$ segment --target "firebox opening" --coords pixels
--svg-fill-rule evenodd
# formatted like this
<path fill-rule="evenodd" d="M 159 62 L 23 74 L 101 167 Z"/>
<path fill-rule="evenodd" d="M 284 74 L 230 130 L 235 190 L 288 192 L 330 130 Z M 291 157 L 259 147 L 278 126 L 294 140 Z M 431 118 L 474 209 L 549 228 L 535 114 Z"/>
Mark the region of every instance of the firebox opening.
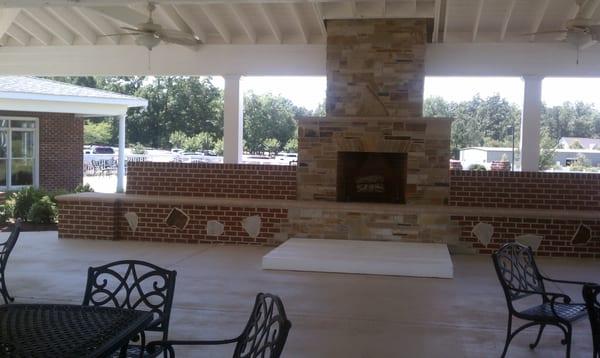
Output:
<path fill-rule="evenodd" d="M 407 166 L 407 153 L 359 152 L 338 152 L 337 189 L 337 200 L 347 202 L 406 203 L 405 193 Z"/>

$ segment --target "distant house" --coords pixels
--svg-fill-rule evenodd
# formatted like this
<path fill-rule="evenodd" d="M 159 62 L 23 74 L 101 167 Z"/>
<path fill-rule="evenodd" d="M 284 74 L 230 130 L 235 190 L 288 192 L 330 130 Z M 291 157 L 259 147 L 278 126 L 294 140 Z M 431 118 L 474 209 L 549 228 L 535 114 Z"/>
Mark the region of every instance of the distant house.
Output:
<path fill-rule="evenodd" d="M 84 118 L 91 117 L 123 116 L 129 107 L 144 107 L 148 104 L 145 99 L 33 77 L 13 76 L 0 76 L 0 190 L 15 190 L 25 186 L 35 186 L 50 190 L 71 190 L 83 181 L 83 132 Z"/>
<path fill-rule="evenodd" d="M 486 168 L 490 169 L 490 166 L 493 161 L 500 161 L 504 156 L 507 161 L 512 161 L 512 157 L 513 149 L 510 147 L 468 147 L 460 150 L 460 161 L 462 162 L 465 169 L 472 164 L 483 164 Z M 515 150 L 519 150 L 516 147 Z"/>
<path fill-rule="evenodd" d="M 569 137 L 562 137 L 559 141 L 559 147 L 563 149 L 577 149 L 596 150 L 600 150 L 600 139 L 594 138 Z"/>

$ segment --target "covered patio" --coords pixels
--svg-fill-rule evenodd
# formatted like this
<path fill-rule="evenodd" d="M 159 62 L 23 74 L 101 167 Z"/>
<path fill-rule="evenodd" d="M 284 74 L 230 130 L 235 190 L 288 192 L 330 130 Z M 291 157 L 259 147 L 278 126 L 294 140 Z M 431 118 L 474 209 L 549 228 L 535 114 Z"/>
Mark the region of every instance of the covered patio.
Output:
<path fill-rule="evenodd" d="M 170 339 L 207 339 L 234 336 L 246 322 L 256 292 L 277 292 L 285 302 L 287 313 L 294 324 L 284 352 L 284 357 L 348 357 L 448 357 L 475 358 L 500 356 L 505 336 L 506 310 L 505 301 L 489 258 L 485 256 L 453 255 L 455 276 L 453 280 L 420 278 L 335 274 L 261 270 L 261 258 L 270 249 L 261 247 L 242 247 L 202 244 L 178 244 L 73 240 L 57 240 L 55 232 L 24 232 L 16 247 L 7 271 L 9 289 L 20 303 L 32 302 L 81 303 L 85 284 L 87 267 L 125 258 L 136 257 L 179 272 L 171 320 Z M 536 329 L 532 328 L 514 338 L 508 357 L 564 357 L 564 347 L 560 345 L 561 332 L 555 328 L 548 328 L 539 347 L 533 352 L 527 347 L 535 338 Z M 541 269 L 549 276 L 582 280 L 595 280 L 600 269 L 600 261 L 543 258 L 538 260 Z M 574 325 L 573 357 L 588 357 L 592 343 L 589 331 L 589 322 L 582 320 Z M 201 350 L 179 349 L 176 357 L 225 357 L 231 354 L 232 346 Z M 580 292 L 564 291 L 578 298 Z"/>
<path fill-rule="evenodd" d="M 0 74 L 57 75 L 218 75 L 224 77 L 224 164 L 130 163 L 125 193 L 64 195 L 59 198 L 59 232 L 23 232 L 6 271 L 8 287 L 18 302 L 81 303 L 88 267 L 122 259 L 139 259 L 179 272 L 169 339 L 223 338 L 237 334 L 246 321 L 256 292 L 270 292 L 281 296 L 293 325 L 283 357 L 486 357 L 501 355 L 506 335 L 507 309 L 489 254 L 521 235 L 534 235 L 539 239 L 536 256 L 545 275 L 580 281 L 598 281 L 600 269 L 600 177 L 594 174 L 538 173 L 543 78 L 550 76 L 600 76 L 600 50 L 596 28 L 569 21 L 597 19 L 600 0 L 579 1 L 389 0 L 352 1 L 346 0 L 158 0 L 153 2 L 130 0 L 0 0 Z M 518 76 L 524 81 L 520 152 L 522 172 L 480 173 L 449 170 L 452 119 L 423 117 L 423 92 L 425 76 Z M 440 245 L 452 256 L 454 278 L 441 279 L 261 270 L 261 259 L 270 249 L 292 238 L 378 241 Z M 240 164 L 243 147 L 243 76 L 328 76 L 326 116 L 298 118 L 298 166 L 265 166 Z M 535 352 L 528 348 L 536 333 L 518 335 L 510 346 L 509 357 L 563 357 L 562 333 L 549 328 Z M 574 325 L 573 357 L 589 356 L 593 345 L 588 322 L 583 319 Z M 179 46 L 161 40 L 153 21 L 191 40 L 193 46 Z M 230 348 L 191 349 L 177 349 L 177 356 L 227 357 Z M 471 231 L 480 221 L 494 225 L 496 233 L 486 240 L 475 238 Z M 125 116 L 119 117 L 120 147 L 125 147 Z M 526 32 L 551 31 L 568 28 L 567 33 L 522 35 Z M 566 292 L 578 301 L 582 294 L 576 289 Z M 586 232 L 578 243 L 576 232 Z"/>

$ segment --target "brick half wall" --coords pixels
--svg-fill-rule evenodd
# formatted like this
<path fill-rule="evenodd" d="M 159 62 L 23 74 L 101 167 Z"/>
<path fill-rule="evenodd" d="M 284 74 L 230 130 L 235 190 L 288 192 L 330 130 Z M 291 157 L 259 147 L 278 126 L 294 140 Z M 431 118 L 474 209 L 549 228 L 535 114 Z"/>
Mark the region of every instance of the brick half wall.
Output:
<path fill-rule="evenodd" d="M 127 181 L 127 194 L 149 195 L 182 196 L 228 198 L 255 199 L 271 199 L 296 200 L 296 166 L 271 165 L 227 164 L 193 163 L 162 163 L 140 162 L 128 164 Z"/>
<path fill-rule="evenodd" d="M 170 204 L 89 200 L 84 199 L 76 201 L 69 200 L 60 203 L 59 222 L 59 237 L 71 239 L 121 240 L 164 242 L 179 243 L 211 243 L 253 245 L 274 245 L 280 243 L 276 236 L 282 231 L 282 225 L 287 224 L 288 210 L 281 208 L 256 208 L 194 204 L 174 205 Z M 164 220 L 175 206 L 185 212 L 190 218 L 188 226 L 182 230 L 167 225 Z M 258 237 L 251 237 L 242 226 L 242 220 L 252 216 L 259 216 L 262 221 Z M 221 222 L 224 226 L 224 231 L 220 236 L 207 235 L 207 223 L 210 219 Z M 135 232 L 130 228 L 125 218 L 124 214 L 129 212 L 136 213 L 140 220 Z"/>
<path fill-rule="evenodd" d="M 449 206 L 506 208 L 585 211 L 594 210 L 600 210 L 600 174 L 572 173 L 523 172 L 474 171 L 450 171 L 450 193 Z"/>

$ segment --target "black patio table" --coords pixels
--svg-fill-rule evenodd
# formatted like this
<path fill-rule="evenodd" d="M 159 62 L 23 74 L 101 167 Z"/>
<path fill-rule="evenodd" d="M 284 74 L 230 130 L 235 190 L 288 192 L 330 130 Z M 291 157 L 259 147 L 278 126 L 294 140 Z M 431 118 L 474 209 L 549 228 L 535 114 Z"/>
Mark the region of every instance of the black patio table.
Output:
<path fill-rule="evenodd" d="M 81 358 L 106 357 L 117 351 L 151 322 L 153 317 L 152 313 L 118 308 L 55 304 L 11 304 L 0 306 L 0 357 L 14 358 L 21 357 L 36 358 L 48 357 L 56 358 L 63 357 Z"/>

